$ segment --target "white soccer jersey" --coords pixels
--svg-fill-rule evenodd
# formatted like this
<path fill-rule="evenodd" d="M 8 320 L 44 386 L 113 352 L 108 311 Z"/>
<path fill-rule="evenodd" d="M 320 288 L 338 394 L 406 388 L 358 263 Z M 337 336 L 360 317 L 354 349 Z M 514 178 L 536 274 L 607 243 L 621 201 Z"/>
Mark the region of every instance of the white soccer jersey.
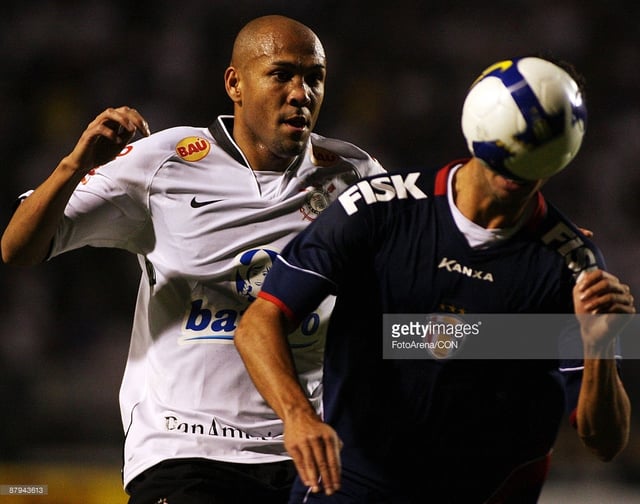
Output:
<path fill-rule="evenodd" d="M 255 389 L 231 340 L 242 313 L 256 296 L 276 254 L 355 179 L 383 171 L 379 163 L 354 145 L 313 134 L 305 154 L 284 173 L 253 171 L 230 135 L 233 117 L 220 116 L 210 128 L 178 127 L 162 131 L 128 145 L 115 160 L 91 172 L 78 186 L 65 210 L 65 217 L 55 237 L 51 256 L 86 245 L 122 248 L 138 255 L 142 273 L 128 359 L 120 392 L 121 411 L 125 434 L 124 485 L 139 473 L 162 460 L 187 457 L 203 457 L 223 461 L 254 463 L 276 461 L 288 458 L 283 447 L 281 422 Z M 325 328 L 334 299 L 328 299 L 289 337 L 304 386 L 319 407 L 321 379 L 320 370 Z"/>

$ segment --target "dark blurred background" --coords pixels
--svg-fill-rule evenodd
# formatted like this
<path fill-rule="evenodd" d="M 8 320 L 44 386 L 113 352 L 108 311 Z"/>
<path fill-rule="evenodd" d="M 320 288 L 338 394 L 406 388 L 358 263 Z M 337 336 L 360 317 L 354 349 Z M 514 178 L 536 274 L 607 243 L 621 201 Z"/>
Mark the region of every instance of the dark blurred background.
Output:
<path fill-rule="evenodd" d="M 0 140 L 4 157 L 0 190 L 0 225 L 4 228 L 17 195 L 41 182 L 70 150 L 85 127 L 103 108 L 128 104 L 144 113 L 153 131 L 176 125 L 209 125 L 216 115 L 233 111 L 222 84 L 235 32 L 249 19 L 269 12 L 291 15 L 312 27 L 322 39 L 330 62 L 325 103 L 316 132 L 349 140 L 373 153 L 388 168 L 439 165 L 467 154 L 458 122 L 467 86 L 490 63 L 513 56 L 541 52 L 572 62 L 586 78 L 589 119 L 584 147 L 571 166 L 551 180 L 543 192 L 579 224 L 592 230 L 607 259 L 609 269 L 630 284 L 640 298 L 640 269 L 637 264 L 640 241 L 640 172 L 635 165 L 640 145 L 640 4 L 626 1 L 540 0 L 422 2 L 401 0 L 385 3 L 342 1 L 196 0 L 168 1 L 40 1 L 6 3 L 0 16 Z M 0 464 L 50 463 L 103 464 L 119 468 L 122 438 L 117 395 L 128 348 L 129 332 L 139 274 L 136 259 L 120 251 L 84 249 L 31 269 L 0 267 Z M 640 497 L 640 487 L 628 487 L 640 480 L 640 429 L 636 416 L 628 449 L 613 463 L 599 463 L 580 446 L 568 427 L 561 433 L 547 495 L 550 503 L 568 484 L 572 494 L 596 496 L 628 491 Z M 630 360 L 624 365 L 624 376 L 633 402 L 640 398 L 640 361 Z"/>

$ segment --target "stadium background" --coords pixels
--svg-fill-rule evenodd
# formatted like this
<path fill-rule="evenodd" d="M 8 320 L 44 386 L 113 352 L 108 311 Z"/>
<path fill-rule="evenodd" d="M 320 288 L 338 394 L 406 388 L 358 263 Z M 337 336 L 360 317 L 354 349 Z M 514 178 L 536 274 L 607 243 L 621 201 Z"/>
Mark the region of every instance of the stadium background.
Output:
<path fill-rule="evenodd" d="M 354 141 L 372 153 L 388 167 L 438 165 L 467 154 L 459 125 L 459 112 L 468 85 L 487 64 L 507 57 L 543 51 L 574 63 L 586 77 L 589 120 L 585 144 L 572 166 L 551 181 L 544 192 L 580 224 L 593 230 L 613 273 L 620 275 L 640 294 L 640 269 L 637 264 L 640 241 L 640 171 L 636 166 L 640 133 L 640 71 L 640 4 L 623 1 L 539 0 L 423 2 L 403 0 L 380 4 L 352 1 L 184 0 L 180 2 L 91 0 L 85 2 L 44 0 L 8 3 L 0 17 L 0 139 L 3 157 L 0 191 L 0 224 L 5 227 L 15 195 L 38 184 L 71 148 L 87 123 L 106 106 L 131 105 L 145 114 L 153 131 L 180 124 L 208 125 L 217 114 L 232 112 L 221 80 L 235 33 L 246 20 L 265 13 L 286 13 L 310 25 L 323 39 L 329 59 L 327 93 L 317 132 Z M 49 484 L 48 498 L 1 497 L 0 502 L 124 502 L 119 480 L 122 435 L 116 396 L 125 360 L 138 276 L 136 259 L 118 251 L 85 249 L 32 269 L 0 268 L 0 484 Z M 636 414 L 629 446 L 614 463 L 600 464 L 584 450 L 566 424 L 562 431 L 543 502 L 640 502 L 640 425 Z M 633 402 L 640 402 L 640 360 L 626 362 L 625 379 Z"/>

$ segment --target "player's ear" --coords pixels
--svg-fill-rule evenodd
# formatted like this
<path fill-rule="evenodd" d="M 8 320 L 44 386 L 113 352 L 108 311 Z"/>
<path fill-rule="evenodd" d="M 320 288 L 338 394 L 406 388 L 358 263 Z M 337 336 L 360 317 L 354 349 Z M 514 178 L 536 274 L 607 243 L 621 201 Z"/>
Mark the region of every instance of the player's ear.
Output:
<path fill-rule="evenodd" d="M 228 95 L 235 104 L 240 101 L 241 94 L 240 91 L 240 81 L 237 70 L 231 66 L 226 69 L 224 76 L 225 84 L 225 88 Z"/>

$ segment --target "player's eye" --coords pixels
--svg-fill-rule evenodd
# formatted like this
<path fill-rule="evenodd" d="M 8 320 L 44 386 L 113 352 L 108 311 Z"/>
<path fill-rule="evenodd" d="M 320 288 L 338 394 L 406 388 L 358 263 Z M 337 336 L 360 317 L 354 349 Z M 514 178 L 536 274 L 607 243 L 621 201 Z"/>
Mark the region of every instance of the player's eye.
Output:
<path fill-rule="evenodd" d="M 274 71 L 272 75 L 276 78 L 277 81 L 282 82 L 288 82 L 292 77 L 292 73 L 284 70 L 276 70 L 278 71 Z"/>
<path fill-rule="evenodd" d="M 310 86 L 310 87 L 315 88 L 317 87 L 324 82 L 324 78 L 325 76 L 323 72 L 313 72 L 315 73 L 308 74 L 305 78 L 306 83 Z"/>

